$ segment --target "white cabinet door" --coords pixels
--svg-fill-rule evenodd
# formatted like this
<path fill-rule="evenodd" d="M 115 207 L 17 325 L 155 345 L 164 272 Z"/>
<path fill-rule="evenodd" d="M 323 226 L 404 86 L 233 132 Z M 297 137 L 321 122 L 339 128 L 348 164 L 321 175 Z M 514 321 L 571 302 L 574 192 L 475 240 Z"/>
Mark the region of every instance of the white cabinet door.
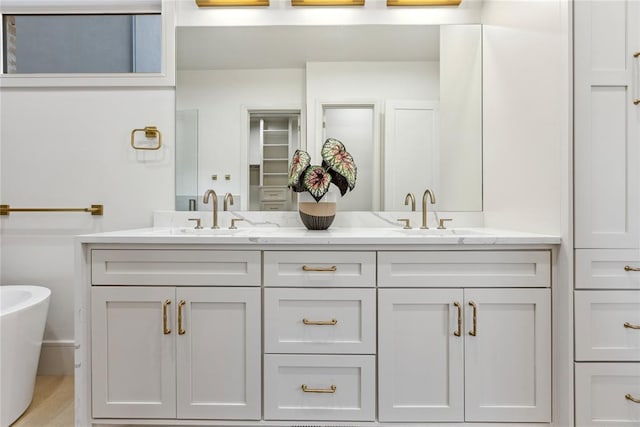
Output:
<path fill-rule="evenodd" d="M 481 290 L 467 289 L 465 293 L 465 415 L 466 421 L 479 422 L 551 422 L 551 332 L 550 291 L 546 289 L 485 289 Z"/>
<path fill-rule="evenodd" d="M 575 247 L 580 248 L 638 248 L 640 244 L 640 213 L 639 209 L 640 179 L 638 172 L 640 168 L 640 105 L 634 105 L 634 99 L 640 99 L 640 89 L 638 79 L 639 58 L 634 58 L 633 54 L 640 50 L 640 22 L 639 15 L 640 3 L 634 0 L 615 0 L 611 1 L 574 1 L 574 24 L 575 167 Z"/>
<path fill-rule="evenodd" d="M 172 311 L 175 306 L 174 288 L 148 287 L 92 287 L 92 300 L 92 414 L 93 418 L 176 418 L 175 354 L 175 318 Z"/>
<path fill-rule="evenodd" d="M 176 288 L 177 319 L 177 388 L 178 392 L 177 417 L 183 419 L 260 419 L 261 413 L 261 293 L 259 288 Z"/>
<path fill-rule="evenodd" d="M 464 292 L 460 289 L 380 289 L 378 295 L 379 346 L 378 357 L 379 397 L 379 421 L 464 421 L 463 360 L 463 337 L 455 334 L 464 334 L 461 324 L 458 328 L 459 310 L 455 304 L 462 305 Z"/>

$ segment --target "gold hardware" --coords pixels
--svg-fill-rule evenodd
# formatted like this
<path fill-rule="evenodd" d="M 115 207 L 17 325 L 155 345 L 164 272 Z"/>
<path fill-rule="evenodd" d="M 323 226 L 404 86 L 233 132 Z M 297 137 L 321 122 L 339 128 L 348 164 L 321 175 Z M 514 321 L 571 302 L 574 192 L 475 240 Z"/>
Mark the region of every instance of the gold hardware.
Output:
<path fill-rule="evenodd" d="M 325 321 L 318 321 L 308 320 L 307 318 L 303 318 L 302 321 L 304 325 L 335 325 L 338 323 L 337 319 L 333 319 Z"/>
<path fill-rule="evenodd" d="M 11 208 L 10 205 L 0 205 L 0 216 L 4 216 L 9 215 L 10 212 L 86 212 L 90 213 L 95 216 L 102 216 L 104 211 L 103 205 L 99 204 L 94 204 L 89 208 Z"/>
<path fill-rule="evenodd" d="M 443 218 L 439 219 L 439 224 L 437 228 L 442 230 L 446 229 L 446 228 L 444 224 L 445 221 L 452 221 L 452 219 L 450 218 Z"/>
<path fill-rule="evenodd" d="M 211 177 L 212 180 L 215 181 L 216 181 L 218 177 L 217 174 L 213 174 Z"/>
<path fill-rule="evenodd" d="M 462 305 L 458 302 L 454 302 L 454 305 L 457 309 L 457 329 L 454 333 L 454 335 L 460 337 L 462 333 Z"/>
<path fill-rule="evenodd" d="M 636 58 L 640 57 L 640 51 L 638 51 L 634 53 L 633 56 L 635 58 Z"/>
<path fill-rule="evenodd" d="M 412 228 L 410 224 L 410 219 L 408 218 L 400 218 L 396 221 L 404 222 L 404 226 L 403 229 L 410 229 Z"/>
<path fill-rule="evenodd" d="M 181 300 L 178 305 L 178 333 L 179 335 L 183 335 L 187 332 L 186 331 L 182 326 L 182 309 L 186 302 L 185 300 Z"/>
<path fill-rule="evenodd" d="M 301 390 L 306 393 L 335 393 L 337 388 L 336 385 L 331 385 L 329 389 L 316 389 L 308 388 L 307 385 L 303 384 L 301 386 Z"/>
<path fill-rule="evenodd" d="M 224 177 L 226 181 L 230 181 L 231 179 L 231 175 L 229 174 L 225 174 Z"/>
<path fill-rule="evenodd" d="M 169 328 L 168 327 L 168 315 L 167 310 L 168 306 L 171 304 L 171 300 L 168 299 L 164 301 L 163 306 L 163 331 L 165 335 L 171 333 L 171 329 Z"/>
<path fill-rule="evenodd" d="M 626 399 L 631 401 L 635 403 L 640 403 L 640 399 L 635 398 L 630 394 L 626 394 L 625 397 Z"/>
<path fill-rule="evenodd" d="M 269 0 L 196 0 L 197 7 L 213 7 L 236 6 L 269 6 Z"/>
<path fill-rule="evenodd" d="M 422 204 L 422 224 L 421 229 L 428 229 L 427 222 L 427 196 L 429 196 L 431 205 L 436 203 L 436 202 L 434 193 L 429 189 L 428 189 L 423 193 Z"/>
<path fill-rule="evenodd" d="M 218 222 L 218 200 L 216 192 L 212 189 L 210 189 L 205 192 L 203 199 L 203 203 L 206 204 L 209 202 L 209 198 L 212 197 L 212 203 L 213 207 L 212 210 L 213 214 L 212 229 L 219 229 Z"/>
<path fill-rule="evenodd" d="M 623 326 L 626 328 L 635 329 L 640 329 L 640 325 L 634 325 L 628 322 L 625 322 Z"/>
<path fill-rule="evenodd" d="M 639 105 L 640 103 L 640 99 L 635 99 L 633 102 L 634 105 Z"/>
<path fill-rule="evenodd" d="M 632 271 L 636 272 L 640 271 L 640 268 L 630 267 L 632 266 L 626 265 L 624 268 L 625 271 Z"/>
<path fill-rule="evenodd" d="M 154 126 L 147 126 L 142 129 L 133 129 L 131 133 L 131 147 L 137 150 L 157 150 L 161 148 L 162 144 L 162 135 L 160 131 Z M 158 137 L 157 145 L 152 147 L 146 147 L 136 146 L 134 140 L 136 132 L 144 132 L 146 138 L 151 138 Z"/>
<path fill-rule="evenodd" d="M 228 205 L 234 205 L 234 199 L 232 194 L 228 192 L 227 192 L 224 197 L 223 202 L 223 211 L 227 211 L 228 209 Z"/>
<path fill-rule="evenodd" d="M 475 302 L 471 301 L 470 300 L 469 305 L 473 307 L 473 326 L 472 331 L 469 332 L 469 335 L 474 336 L 478 335 L 477 334 L 477 306 Z"/>
<path fill-rule="evenodd" d="M 411 211 L 415 211 L 416 209 L 416 204 L 415 197 L 413 193 L 407 193 L 407 195 L 405 197 L 404 205 L 406 206 L 410 201 L 411 203 Z"/>
<path fill-rule="evenodd" d="M 230 229 L 237 229 L 237 226 L 234 224 L 239 221 L 244 221 L 244 219 L 238 218 L 232 218 L 231 220 L 231 224 L 229 228 Z"/>
<path fill-rule="evenodd" d="M 199 218 L 190 218 L 187 220 L 192 221 L 196 221 L 196 227 L 195 225 L 194 229 L 202 229 L 203 227 L 201 225 L 201 219 Z"/>
<path fill-rule="evenodd" d="M 458 6 L 463 0 L 387 0 L 387 6 Z"/>
<path fill-rule="evenodd" d="M 366 0 L 292 0 L 291 2 L 292 6 L 363 6 Z"/>
<path fill-rule="evenodd" d="M 333 272 L 337 271 L 337 267 L 336 266 L 326 267 L 310 267 L 306 265 L 303 265 L 302 268 L 303 271 L 312 272 Z"/>

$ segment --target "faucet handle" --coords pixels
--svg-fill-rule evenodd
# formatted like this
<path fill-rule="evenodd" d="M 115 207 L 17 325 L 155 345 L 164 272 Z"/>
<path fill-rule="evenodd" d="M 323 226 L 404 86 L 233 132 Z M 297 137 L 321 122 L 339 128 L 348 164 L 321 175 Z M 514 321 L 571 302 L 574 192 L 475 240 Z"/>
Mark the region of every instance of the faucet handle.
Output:
<path fill-rule="evenodd" d="M 232 218 L 231 221 L 231 226 L 230 224 L 229 229 L 237 229 L 237 226 L 234 224 L 239 221 L 244 221 L 244 219 L 238 218 Z"/>
<path fill-rule="evenodd" d="M 198 229 L 202 229 L 203 227 L 201 225 L 201 219 L 199 218 L 190 218 L 187 220 L 192 221 L 196 221 L 196 226 L 193 228 Z"/>
<path fill-rule="evenodd" d="M 408 218 L 400 218 L 396 221 L 404 222 L 404 226 L 403 229 L 410 229 L 412 228 L 410 224 L 410 219 Z"/>
<path fill-rule="evenodd" d="M 446 229 L 445 224 L 444 226 L 445 221 L 452 221 L 452 219 L 450 218 L 443 218 L 439 219 L 439 224 L 437 228 L 440 229 Z"/>

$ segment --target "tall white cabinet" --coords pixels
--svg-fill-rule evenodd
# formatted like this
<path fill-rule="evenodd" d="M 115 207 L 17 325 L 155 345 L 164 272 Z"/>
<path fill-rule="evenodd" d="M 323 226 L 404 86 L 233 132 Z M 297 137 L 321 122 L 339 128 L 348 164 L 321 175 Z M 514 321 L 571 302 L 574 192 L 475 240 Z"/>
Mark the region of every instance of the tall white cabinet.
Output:
<path fill-rule="evenodd" d="M 640 426 L 640 3 L 634 0 L 614 0 L 610 1 L 574 1 L 574 88 L 575 232 L 575 405 L 577 426 Z"/>

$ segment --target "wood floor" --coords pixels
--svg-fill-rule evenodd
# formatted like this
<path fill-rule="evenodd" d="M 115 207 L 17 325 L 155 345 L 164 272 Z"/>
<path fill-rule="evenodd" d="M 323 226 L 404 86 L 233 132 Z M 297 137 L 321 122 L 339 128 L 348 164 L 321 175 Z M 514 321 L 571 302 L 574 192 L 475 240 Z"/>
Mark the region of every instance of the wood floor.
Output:
<path fill-rule="evenodd" d="M 26 411 L 11 427 L 71 427 L 74 423 L 74 381 L 72 376 L 38 376 L 36 380 L 34 395 L 31 405 Z"/>

